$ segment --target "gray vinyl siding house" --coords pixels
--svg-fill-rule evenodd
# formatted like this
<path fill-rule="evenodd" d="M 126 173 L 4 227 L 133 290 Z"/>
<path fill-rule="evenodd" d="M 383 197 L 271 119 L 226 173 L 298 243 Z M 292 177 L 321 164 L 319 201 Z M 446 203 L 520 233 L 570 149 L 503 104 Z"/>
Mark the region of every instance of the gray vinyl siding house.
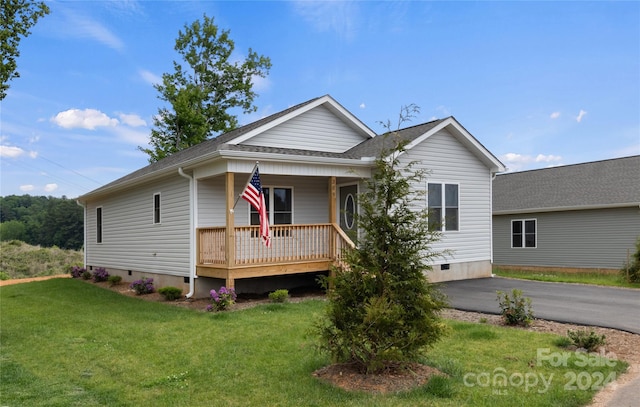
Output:
<path fill-rule="evenodd" d="M 226 285 L 240 291 L 265 292 L 269 280 L 278 279 L 278 285 L 267 289 L 288 288 L 297 280 L 326 270 L 340 258 L 343 248 L 354 244 L 350 237 L 358 233 L 347 215 L 358 210 L 355 197 L 372 175 L 374 160 L 388 145 L 389 139 L 376 134 L 328 95 L 313 99 L 201 143 L 149 165 L 78 198 L 85 209 L 85 265 L 90 269 L 102 267 L 128 281 L 142 277 L 153 277 L 158 286 L 172 285 L 182 287 L 187 296 L 206 296 L 210 289 Z M 433 281 L 491 276 L 491 183 L 495 174 L 504 170 L 504 166 L 451 116 L 401 130 L 397 134 L 410 143 L 400 160 L 404 163 L 418 160 L 419 166 L 429 171 L 429 179 L 413 189 L 426 193 L 429 184 L 440 184 L 455 192 L 442 201 L 443 211 L 455 215 L 457 221 L 449 223 L 437 248 L 449 250 L 451 255 L 439 259 L 428 276 Z M 246 201 L 238 199 L 257 161 L 262 185 L 267 192 L 272 239 L 271 248 L 264 248 L 256 234 L 255 215 Z"/>
<path fill-rule="evenodd" d="M 501 267 L 558 268 L 613 270 L 619 269 L 626 263 L 629 253 L 633 254 L 636 240 L 640 237 L 640 155 L 622 158 L 544 169 L 497 175 L 493 185 L 493 242 L 494 264 Z"/>

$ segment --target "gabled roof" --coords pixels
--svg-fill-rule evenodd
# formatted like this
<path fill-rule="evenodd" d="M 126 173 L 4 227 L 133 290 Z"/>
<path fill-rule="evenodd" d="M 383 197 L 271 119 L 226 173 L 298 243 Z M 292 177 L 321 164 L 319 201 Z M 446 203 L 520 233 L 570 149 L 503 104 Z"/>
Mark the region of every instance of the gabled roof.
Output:
<path fill-rule="evenodd" d="M 498 175 L 493 182 L 493 214 L 507 214 L 602 208 L 613 207 L 640 206 L 640 155 L 629 157 L 527 171 L 510 173 Z"/>
<path fill-rule="evenodd" d="M 265 155 L 272 159 L 303 159 L 307 161 L 328 161 L 350 165 L 369 165 L 384 150 L 391 149 L 393 140 L 387 137 L 378 136 L 370 129 L 333 99 L 328 94 L 299 104 L 176 153 L 131 173 L 78 198 L 82 201 L 90 197 L 108 193 L 158 178 L 182 168 L 194 167 L 207 161 L 224 156 L 237 156 L 241 152 L 246 157 Z M 344 152 L 332 152 L 251 145 L 243 142 L 249 140 L 254 136 L 300 115 L 318 106 L 326 107 L 346 124 L 362 135 L 364 141 Z M 407 150 L 444 128 L 472 151 L 494 172 L 504 171 L 504 166 L 453 118 L 449 117 L 400 130 L 396 133 L 409 142 Z"/>
<path fill-rule="evenodd" d="M 396 133 L 399 137 L 408 142 L 405 149 L 409 150 L 445 128 L 452 135 L 462 144 L 473 153 L 493 172 L 500 172 L 505 171 L 505 166 L 458 122 L 453 116 L 398 130 Z M 394 141 L 392 137 L 379 136 L 364 142 L 347 151 L 347 153 L 362 157 L 375 157 L 379 155 L 381 151 L 392 149 Z"/>

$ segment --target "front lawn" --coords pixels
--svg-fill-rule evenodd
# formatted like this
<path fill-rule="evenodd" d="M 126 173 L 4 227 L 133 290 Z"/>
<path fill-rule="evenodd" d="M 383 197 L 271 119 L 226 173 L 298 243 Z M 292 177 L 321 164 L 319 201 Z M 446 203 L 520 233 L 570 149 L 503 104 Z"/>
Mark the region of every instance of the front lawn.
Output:
<path fill-rule="evenodd" d="M 578 406 L 587 404 L 597 388 L 626 368 L 626 364 L 592 356 L 586 357 L 555 347 L 556 336 L 515 329 L 450 321 L 450 334 L 430 352 L 426 362 L 448 374 L 449 378 L 437 378 L 413 392 L 391 395 L 374 395 L 341 391 L 314 378 L 312 372 L 328 363 L 326 357 L 315 352 L 310 331 L 316 316 L 323 311 L 323 301 L 313 300 L 295 304 L 268 304 L 245 310 L 213 314 L 127 297 L 82 281 L 70 279 L 56 279 L 47 281 L 0 287 L 0 405 L 15 406 L 458 406 Z"/>

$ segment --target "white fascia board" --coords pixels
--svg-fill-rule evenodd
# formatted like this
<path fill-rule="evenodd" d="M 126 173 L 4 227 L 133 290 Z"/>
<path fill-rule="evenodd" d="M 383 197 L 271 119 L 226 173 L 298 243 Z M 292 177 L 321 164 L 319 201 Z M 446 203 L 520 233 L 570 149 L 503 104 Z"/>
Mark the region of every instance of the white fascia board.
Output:
<path fill-rule="evenodd" d="M 341 106 L 332 98 L 328 94 L 312 102 L 293 111 L 266 124 L 229 141 L 228 144 L 237 145 L 255 136 L 279 125 L 319 106 L 324 104 L 328 104 L 330 110 L 341 115 L 353 125 L 370 138 L 374 137 L 376 134 L 348 111 Z"/>
<path fill-rule="evenodd" d="M 449 127 L 454 130 L 452 133 L 461 143 L 481 157 L 483 162 L 488 166 L 493 173 L 503 172 L 506 171 L 506 167 L 489 151 L 481 144 L 462 126 L 453 117 L 449 117 L 431 129 L 421 136 L 418 137 L 406 146 L 407 151 L 414 147 L 433 135 L 446 128 Z"/>
<path fill-rule="evenodd" d="M 492 215 L 513 215 L 537 213 L 559 212 L 570 211 L 605 209 L 611 209 L 631 207 L 640 207 L 640 203 L 632 203 L 607 204 L 597 205 L 571 206 L 559 207 L 537 208 L 532 208 L 508 210 L 493 211 Z"/>
<path fill-rule="evenodd" d="M 231 150 L 224 150 L 219 151 L 221 158 L 240 158 L 250 160 L 254 160 L 277 161 L 293 163 L 318 163 L 330 165 L 345 165 L 354 166 L 371 167 L 373 161 L 367 158 L 357 159 L 327 157 L 311 156 L 300 156 L 274 153 L 254 152 Z"/>

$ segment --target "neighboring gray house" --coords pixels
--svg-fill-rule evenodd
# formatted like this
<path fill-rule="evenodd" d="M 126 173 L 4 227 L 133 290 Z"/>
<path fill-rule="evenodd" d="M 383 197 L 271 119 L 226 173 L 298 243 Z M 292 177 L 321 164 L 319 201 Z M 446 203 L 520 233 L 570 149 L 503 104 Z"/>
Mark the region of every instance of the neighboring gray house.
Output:
<path fill-rule="evenodd" d="M 629 252 L 634 253 L 636 240 L 640 235 L 640 155 L 615 159 L 498 175 L 493 183 L 493 256 L 495 266 L 510 266 L 554 268 L 603 269 L 611 270 L 619 269 L 626 263 Z"/>
<path fill-rule="evenodd" d="M 277 276 L 287 276 L 287 280 L 328 270 L 340 257 L 341 249 L 352 243 L 350 238 L 355 232 L 352 214 L 358 210 L 357 195 L 374 168 L 374 159 L 381 151 L 385 141 L 328 95 L 310 100 L 167 157 L 82 196 L 77 200 L 85 207 L 85 265 L 89 268 L 102 267 L 129 280 L 152 276 L 160 286 L 171 285 L 183 288 L 188 295 L 205 296 L 211 288 L 235 286 L 238 291 L 264 290 L 265 282 Z M 430 170 L 429 179 L 414 188 L 418 191 L 430 191 L 429 208 L 442 215 L 443 238 L 434 249 L 450 249 L 452 254 L 435 265 L 429 276 L 433 281 L 489 276 L 491 272 L 491 179 L 505 167 L 453 118 L 449 117 L 401 130 L 398 134 L 410 143 L 400 162 L 420 161 L 419 167 Z M 256 161 L 260 163 L 260 177 L 267 196 L 272 239 L 271 248 L 264 248 L 258 235 L 258 216 L 244 200 L 235 201 L 244 188 Z"/>

